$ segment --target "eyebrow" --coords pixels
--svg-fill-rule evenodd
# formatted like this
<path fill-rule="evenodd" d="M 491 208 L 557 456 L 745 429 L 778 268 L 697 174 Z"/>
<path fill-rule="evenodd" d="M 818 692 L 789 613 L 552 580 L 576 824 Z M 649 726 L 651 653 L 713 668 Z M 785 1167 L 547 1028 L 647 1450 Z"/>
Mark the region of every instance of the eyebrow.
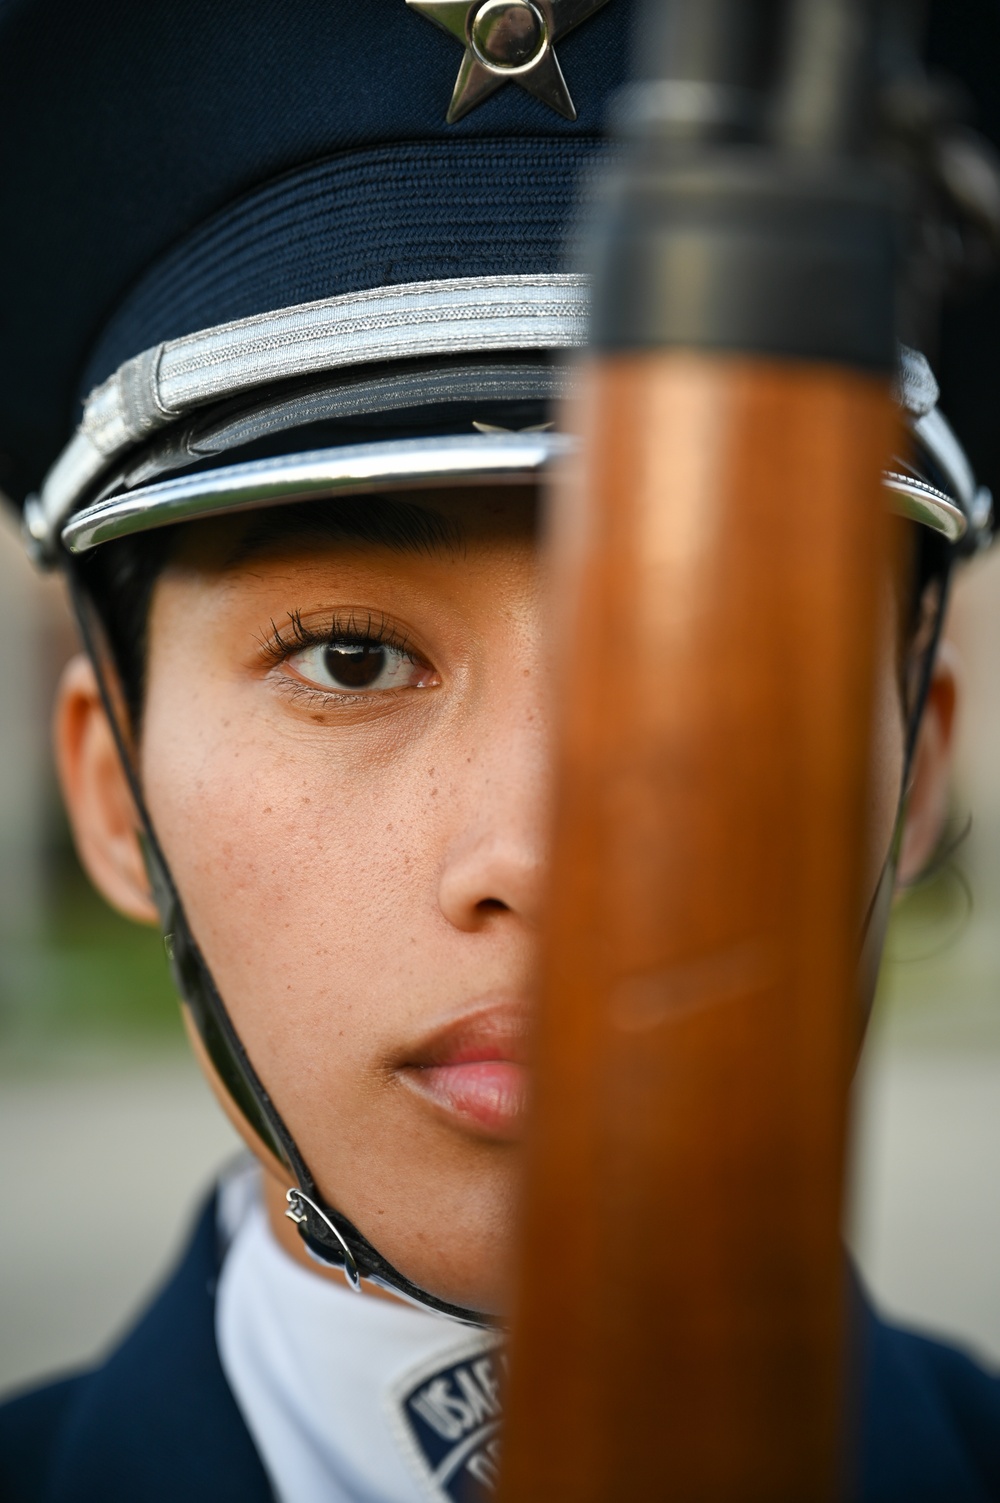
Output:
<path fill-rule="evenodd" d="M 330 544 L 360 543 L 384 547 L 398 553 L 430 553 L 444 549 L 456 550 L 463 546 L 463 534 L 459 523 L 425 507 L 384 497 L 370 495 L 294 504 L 262 512 L 241 535 L 226 557 L 225 567 L 234 568 L 253 558 L 291 544 L 322 547 Z"/>

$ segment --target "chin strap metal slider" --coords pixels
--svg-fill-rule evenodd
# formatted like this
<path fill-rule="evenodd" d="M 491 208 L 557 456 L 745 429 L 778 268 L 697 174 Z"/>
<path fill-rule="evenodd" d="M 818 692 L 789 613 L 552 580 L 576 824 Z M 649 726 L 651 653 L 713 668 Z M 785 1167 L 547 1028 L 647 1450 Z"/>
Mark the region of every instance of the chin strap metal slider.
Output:
<path fill-rule="evenodd" d="M 297 1227 L 311 1256 L 319 1263 L 342 1268 L 351 1287 L 357 1293 L 361 1292 L 360 1276 L 354 1257 L 340 1232 L 325 1212 L 299 1188 L 293 1187 L 286 1192 L 288 1207 L 285 1214 Z M 329 1245 L 332 1237 L 336 1246 Z"/>

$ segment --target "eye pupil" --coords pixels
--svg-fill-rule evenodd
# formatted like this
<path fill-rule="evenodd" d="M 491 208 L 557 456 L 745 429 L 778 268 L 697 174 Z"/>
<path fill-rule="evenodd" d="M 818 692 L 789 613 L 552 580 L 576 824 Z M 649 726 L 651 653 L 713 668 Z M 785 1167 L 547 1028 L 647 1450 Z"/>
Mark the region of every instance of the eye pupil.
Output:
<path fill-rule="evenodd" d="M 348 644 L 341 643 L 328 646 L 325 650 L 325 665 L 332 678 L 344 688 L 361 688 L 370 686 L 380 675 L 385 665 L 386 648 L 371 644 Z"/>

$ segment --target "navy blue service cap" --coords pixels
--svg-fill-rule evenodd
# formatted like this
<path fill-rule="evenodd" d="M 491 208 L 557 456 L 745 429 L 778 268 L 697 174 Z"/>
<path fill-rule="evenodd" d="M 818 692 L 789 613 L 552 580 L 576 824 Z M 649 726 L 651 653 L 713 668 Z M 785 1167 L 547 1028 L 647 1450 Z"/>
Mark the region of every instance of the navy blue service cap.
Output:
<path fill-rule="evenodd" d="M 127 4 L 122 0 L 0 0 L 0 91 L 8 121 L 0 152 L 0 487 L 21 505 L 40 553 L 83 552 L 108 539 L 187 518 L 311 496 L 469 477 L 529 478 L 560 451 L 560 437 L 542 430 L 563 375 L 551 356 L 585 337 L 586 282 L 566 264 L 566 232 L 602 138 L 609 97 L 625 81 L 634 0 L 210 0 Z M 903 510 L 954 540 L 986 530 L 988 506 L 937 407 L 937 388 L 925 365 L 904 357 L 899 393 L 928 461 L 922 473 L 887 476 Z"/>

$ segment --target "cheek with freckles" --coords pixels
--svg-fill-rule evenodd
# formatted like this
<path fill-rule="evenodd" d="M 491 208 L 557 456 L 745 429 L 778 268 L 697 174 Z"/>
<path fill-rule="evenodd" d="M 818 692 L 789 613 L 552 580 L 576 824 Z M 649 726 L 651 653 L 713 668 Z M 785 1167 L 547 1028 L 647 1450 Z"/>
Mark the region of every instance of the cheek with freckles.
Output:
<path fill-rule="evenodd" d="M 238 745 L 204 734 L 194 766 L 168 737 L 147 736 L 156 751 L 147 761 L 153 815 L 198 940 L 252 1055 L 263 1052 L 280 1074 L 283 1060 L 292 1068 L 303 1041 L 311 1054 L 337 1040 L 330 1066 L 356 1064 L 354 1054 L 376 1049 L 410 990 L 421 991 L 415 956 L 428 962 L 436 931 L 434 809 L 422 760 L 415 776 L 398 767 L 361 769 L 300 745 L 293 757 L 285 737 L 270 739 L 261 732 Z"/>

